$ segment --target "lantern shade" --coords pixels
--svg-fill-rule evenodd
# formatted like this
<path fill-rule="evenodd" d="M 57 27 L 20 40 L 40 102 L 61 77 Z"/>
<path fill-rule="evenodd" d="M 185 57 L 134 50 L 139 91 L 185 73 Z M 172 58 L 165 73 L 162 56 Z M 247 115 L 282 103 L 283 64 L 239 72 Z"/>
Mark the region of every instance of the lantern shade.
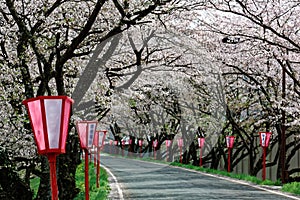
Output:
<path fill-rule="evenodd" d="M 171 140 L 166 140 L 166 146 L 169 147 L 171 146 Z"/>
<path fill-rule="evenodd" d="M 156 148 L 158 144 L 158 141 L 156 140 L 154 141 L 153 142 L 153 147 L 155 147 Z"/>
<path fill-rule="evenodd" d="M 139 141 L 139 145 L 140 147 L 143 146 L 143 140 L 139 140 L 138 143 Z"/>
<path fill-rule="evenodd" d="M 65 149 L 68 132 L 69 122 L 71 109 L 73 101 L 72 99 L 66 96 L 39 96 L 39 97 L 28 99 L 23 101 L 23 103 L 26 107 L 29 115 L 31 126 L 33 130 L 35 140 L 37 145 L 38 153 L 41 154 L 55 153 L 59 154 L 61 153 L 65 153 Z"/>
<path fill-rule="evenodd" d="M 263 147 L 268 147 L 270 142 L 270 138 L 272 133 L 270 132 L 259 132 L 260 138 L 260 145 Z"/>
<path fill-rule="evenodd" d="M 234 141 L 235 137 L 233 136 L 226 136 L 226 142 L 227 148 L 233 148 Z"/>
<path fill-rule="evenodd" d="M 199 148 L 200 148 L 204 147 L 205 139 L 206 138 L 198 138 L 198 142 Z"/>
<path fill-rule="evenodd" d="M 97 147 L 101 147 L 99 148 L 103 147 L 106 134 L 107 131 L 96 131 L 95 134 L 93 144 Z"/>
<path fill-rule="evenodd" d="M 96 121 L 77 121 L 76 126 L 79 135 L 80 141 L 80 147 L 83 149 L 91 149 L 92 147 L 95 133 L 98 122 Z"/>
<path fill-rule="evenodd" d="M 181 138 L 180 137 L 177 141 L 179 147 L 182 147 L 183 145 L 183 139 Z"/>

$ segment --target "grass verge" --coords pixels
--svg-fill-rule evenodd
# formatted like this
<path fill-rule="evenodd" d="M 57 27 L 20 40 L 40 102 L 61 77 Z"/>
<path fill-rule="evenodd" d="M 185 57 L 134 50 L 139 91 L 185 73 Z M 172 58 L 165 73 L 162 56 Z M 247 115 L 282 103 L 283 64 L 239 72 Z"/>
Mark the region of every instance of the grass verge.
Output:
<path fill-rule="evenodd" d="M 108 175 L 106 171 L 102 168 L 100 168 L 100 183 L 99 181 L 100 186 L 98 189 L 96 186 L 96 176 L 94 164 L 90 163 L 89 164 L 89 192 L 90 200 L 107 200 L 110 189 L 108 181 Z M 75 177 L 76 181 L 76 187 L 80 189 L 80 192 L 74 200 L 84 200 L 85 198 L 85 166 L 83 161 L 77 168 Z M 34 191 L 34 197 L 36 196 L 38 189 L 40 181 L 40 179 L 38 178 L 32 178 L 30 182 L 31 189 Z"/>
<path fill-rule="evenodd" d="M 100 168 L 100 183 L 99 181 L 100 186 L 98 189 L 96 186 L 96 175 L 95 170 L 96 168 L 93 163 L 89 163 L 89 194 L 90 200 L 106 200 L 109 193 L 110 189 L 108 181 L 108 176 L 106 171 L 102 168 Z M 76 185 L 80 190 L 80 192 L 74 200 L 84 200 L 85 198 L 85 167 L 84 162 L 77 167 L 75 178 L 76 178 Z"/>
<path fill-rule="evenodd" d="M 291 182 L 293 183 L 288 183 L 283 185 L 282 190 L 282 191 L 291 193 L 295 194 L 300 195 L 300 182 Z"/>
<path fill-rule="evenodd" d="M 257 178 L 257 177 L 244 174 L 240 174 L 230 173 L 226 171 L 222 171 L 213 169 L 196 166 L 189 164 L 183 164 L 176 162 L 174 162 L 169 165 L 174 166 L 176 166 L 191 169 L 202 172 L 207 173 L 215 174 L 232 178 L 236 179 L 243 180 L 257 184 L 262 185 L 276 185 L 276 186 L 280 185 L 280 182 L 278 181 L 274 182 L 270 180 L 266 180 L 264 181 L 261 179 Z"/>

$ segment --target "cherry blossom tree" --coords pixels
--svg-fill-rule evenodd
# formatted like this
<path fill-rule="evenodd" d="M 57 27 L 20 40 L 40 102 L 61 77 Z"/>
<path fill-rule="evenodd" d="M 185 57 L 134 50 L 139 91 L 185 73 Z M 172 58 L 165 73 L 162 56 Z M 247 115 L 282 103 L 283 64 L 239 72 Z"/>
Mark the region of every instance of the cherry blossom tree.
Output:
<path fill-rule="evenodd" d="M 5 134 L 14 133 L 14 137 L 4 137 L 3 144 L 14 159 L 17 155 L 33 161 L 32 166 L 39 165 L 41 172 L 35 170 L 31 171 L 42 178 L 37 199 L 48 199 L 49 181 L 47 174 L 43 176 L 45 169 L 45 160 L 41 163 L 34 160 L 35 152 L 33 148 L 25 148 L 33 146 L 33 141 L 28 122 L 21 102 L 26 98 L 42 95 L 72 95 L 76 102 L 74 110 L 79 111 L 78 106 L 83 96 L 83 90 L 78 92 L 75 87 L 78 81 L 78 77 L 82 71 L 87 71 L 91 68 L 88 64 L 89 57 L 97 54 L 96 50 L 102 47 L 106 43 L 111 43 L 109 49 L 113 50 L 114 46 L 111 42 L 117 40 L 117 35 L 130 28 L 148 22 L 143 19 L 148 16 L 148 21 L 155 20 L 157 15 L 162 14 L 160 10 L 164 7 L 172 6 L 171 1 L 107 1 L 103 0 L 93 1 L 62 1 L 58 0 L 24 1 L 14 1 L 8 0 L 0 3 L 1 21 L 0 39 L 1 43 L 1 78 L 1 89 L 6 92 L 1 94 L 2 110 L 5 114 L 2 119 Z M 68 154 L 59 157 L 59 187 L 63 192 L 59 193 L 61 199 L 72 199 L 76 194 L 74 175 L 77 163 L 72 162 L 77 159 L 79 149 L 76 134 L 72 131 L 67 144 Z M 18 142 L 23 144 L 27 137 L 28 142 L 23 145 L 25 150 L 16 147 Z M 106 54 L 102 59 L 102 64 L 110 56 Z M 15 141 L 15 145 L 10 144 Z"/>

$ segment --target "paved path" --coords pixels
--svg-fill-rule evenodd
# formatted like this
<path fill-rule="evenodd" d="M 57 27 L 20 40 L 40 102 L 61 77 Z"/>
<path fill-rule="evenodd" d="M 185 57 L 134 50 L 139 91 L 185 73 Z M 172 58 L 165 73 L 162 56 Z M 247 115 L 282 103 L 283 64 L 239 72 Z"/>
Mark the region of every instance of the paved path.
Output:
<path fill-rule="evenodd" d="M 261 199 L 265 200 L 270 199 L 274 200 L 295 199 L 300 200 L 300 197 L 294 197 L 290 195 L 286 195 L 275 190 L 260 189 L 259 187 L 238 183 L 238 181 L 230 181 L 233 179 L 219 178 L 213 175 L 207 175 L 189 170 L 185 170 L 167 165 L 158 164 L 128 159 L 106 156 L 101 156 L 101 162 L 115 177 L 121 186 L 122 192 L 121 196 L 116 194 L 117 190 L 113 189 L 112 193 L 114 193 L 111 199 L 139 199 L 143 200 L 150 199 L 176 199 L 180 200 L 211 199 Z"/>

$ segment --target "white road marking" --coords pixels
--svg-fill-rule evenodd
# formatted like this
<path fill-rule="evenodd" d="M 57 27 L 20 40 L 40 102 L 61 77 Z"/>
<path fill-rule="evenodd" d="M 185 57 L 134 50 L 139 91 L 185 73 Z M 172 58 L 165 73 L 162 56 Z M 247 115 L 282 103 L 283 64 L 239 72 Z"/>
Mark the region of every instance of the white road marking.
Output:
<path fill-rule="evenodd" d="M 101 164 L 101 168 L 102 166 L 110 175 L 112 177 L 114 181 L 115 186 L 117 190 L 118 194 L 120 200 L 124 200 L 122 189 L 121 190 L 120 184 L 119 184 L 117 179 L 114 175 L 108 168 Z"/>

